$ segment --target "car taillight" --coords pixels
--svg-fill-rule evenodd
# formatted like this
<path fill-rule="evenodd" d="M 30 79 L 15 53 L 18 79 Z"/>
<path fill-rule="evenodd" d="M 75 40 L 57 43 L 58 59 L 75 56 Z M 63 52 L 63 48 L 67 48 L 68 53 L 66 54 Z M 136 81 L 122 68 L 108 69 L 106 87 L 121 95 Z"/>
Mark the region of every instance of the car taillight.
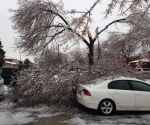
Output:
<path fill-rule="evenodd" d="M 88 90 L 84 89 L 83 88 L 84 95 L 91 96 L 91 94 Z"/>

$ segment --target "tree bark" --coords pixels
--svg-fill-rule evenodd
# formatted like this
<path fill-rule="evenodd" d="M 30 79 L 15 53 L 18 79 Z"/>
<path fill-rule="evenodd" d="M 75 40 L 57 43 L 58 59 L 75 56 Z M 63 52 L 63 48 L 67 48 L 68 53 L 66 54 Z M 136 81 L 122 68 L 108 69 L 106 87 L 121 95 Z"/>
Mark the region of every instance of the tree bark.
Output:
<path fill-rule="evenodd" d="M 94 44 L 95 40 L 93 39 L 91 34 L 89 30 L 86 32 L 88 33 L 88 37 L 90 42 L 88 46 L 89 50 L 88 57 L 89 55 L 89 65 L 93 65 L 94 63 L 94 58 L 93 60 L 94 54 Z"/>
<path fill-rule="evenodd" d="M 94 58 L 93 60 L 94 54 L 94 43 L 93 42 L 89 44 L 91 45 L 88 46 L 89 50 L 89 55 L 88 53 L 89 59 L 89 65 L 93 65 L 94 63 Z"/>
<path fill-rule="evenodd" d="M 126 64 L 130 64 L 128 63 L 132 61 L 132 60 L 128 58 L 130 57 L 127 57 L 126 60 Z"/>

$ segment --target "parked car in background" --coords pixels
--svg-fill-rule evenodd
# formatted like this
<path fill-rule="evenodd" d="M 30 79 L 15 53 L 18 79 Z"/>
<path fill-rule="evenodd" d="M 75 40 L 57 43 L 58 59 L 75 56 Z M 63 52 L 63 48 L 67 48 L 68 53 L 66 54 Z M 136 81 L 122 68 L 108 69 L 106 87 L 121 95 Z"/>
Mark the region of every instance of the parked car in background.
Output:
<path fill-rule="evenodd" d="M 136 68 L 134 69 L 136 74 L 150 74 L 150 68 Z"/>
<path fill-rule="evenodd" d="M 77 94 L 77 101 L 84 106 L 88 108 L 95 109 L 99 111 L 104 115 L 110 115 L 115 111 L 123 110 L 136 111 L 141 110 L 139 111 L 149 110 L 150 112 L 150 84 L 147 82 L 134 78 L 124 77 L 121 77 L 117 78 L 100 78 L 96 80 L 94 80 L 92 84 L 88 85 L 81 85 L 80 83 L 76 96 Z"/>
<path fill-rule="evenodd" d="M 11 82 L 13 77 L 17 77 L 16 76 L 18 73 L 19 69 L 17 68 L 11 68 L 1 67 L 0 70 L 2 70 L 2 71 L 1 75 L 4 80 L 4 85 L 10 85 Z M 12 83 L 15 84 L 15 83 L 16 82 Z"/>
<path fill-rule="evenodd" d="M 4 85 L 4 81 L 2 77 L 1 76 L 1 75 L 0 75 L 0 99 L 2 99 L 4 96 L 5 90 Z M 0 74 L 1 74 L 2 71 L 2 69 L 0 69 Z"/>

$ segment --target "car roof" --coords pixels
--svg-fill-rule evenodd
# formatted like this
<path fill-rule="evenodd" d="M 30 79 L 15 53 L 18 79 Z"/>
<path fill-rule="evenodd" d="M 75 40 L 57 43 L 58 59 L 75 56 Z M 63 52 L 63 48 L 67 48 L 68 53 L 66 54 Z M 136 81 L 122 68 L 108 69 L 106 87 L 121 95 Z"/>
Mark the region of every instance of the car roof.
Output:
<path fill-rule="evenodd" d="M 138 79 L 134 77 L 129 77 L 119 76 L 117 77 L 104 77 L 105 79 L 113 81 L 116 80 L 133 80 L 145 82 L 144 80 Z"/>
<path fill-rule="evenodd" d="M 96 82 L 97 81 L 100 79 L 107 79 L 99 84 L 96 84 L 93 86 L 92 83 L 90 87 L 95 88 L 99 87 L 104 88 L 108 88 L 106 87 L 107 85 L 108 84 L 113 81 L 120 80 L 132 80 L 142 82 L 149 84 L 149 83 L 143 80 L 137 79 L 138 78 L 128 77 L 120 76 L 116 77 L 103 77 L 96 79 L 95 80 L 95 84 Z M 89 87 L 89 86 L 88 85 L 88 87 Z"/>

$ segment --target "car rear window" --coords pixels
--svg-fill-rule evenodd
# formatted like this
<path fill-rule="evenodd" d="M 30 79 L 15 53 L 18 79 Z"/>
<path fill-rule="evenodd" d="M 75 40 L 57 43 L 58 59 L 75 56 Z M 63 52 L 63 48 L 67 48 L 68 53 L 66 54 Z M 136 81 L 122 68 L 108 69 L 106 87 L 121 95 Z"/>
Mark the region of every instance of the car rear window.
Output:
<path fill-rule="evenodd" d="M 127 80 L 118 80 L 114 81 L 111 81 L 113 82 L 109 83 L 108 87 L 109 89 L 113 89 L 126 90 L 130 90 L 130 88 L 129 84 Z"/>
<path fill-rule="evenodd" d="M 93 80 L 92 84 L 93 82 L 93 85 L 97 85 L 102 83 L 108 79 L 102 78 L 98 78 L 100 79 Z"/>
<path fill-rule="evenodd" d="M 3 78 L 1 77 L 2 71 L 2 69 L 0 69 L 0 78 Z"/>

